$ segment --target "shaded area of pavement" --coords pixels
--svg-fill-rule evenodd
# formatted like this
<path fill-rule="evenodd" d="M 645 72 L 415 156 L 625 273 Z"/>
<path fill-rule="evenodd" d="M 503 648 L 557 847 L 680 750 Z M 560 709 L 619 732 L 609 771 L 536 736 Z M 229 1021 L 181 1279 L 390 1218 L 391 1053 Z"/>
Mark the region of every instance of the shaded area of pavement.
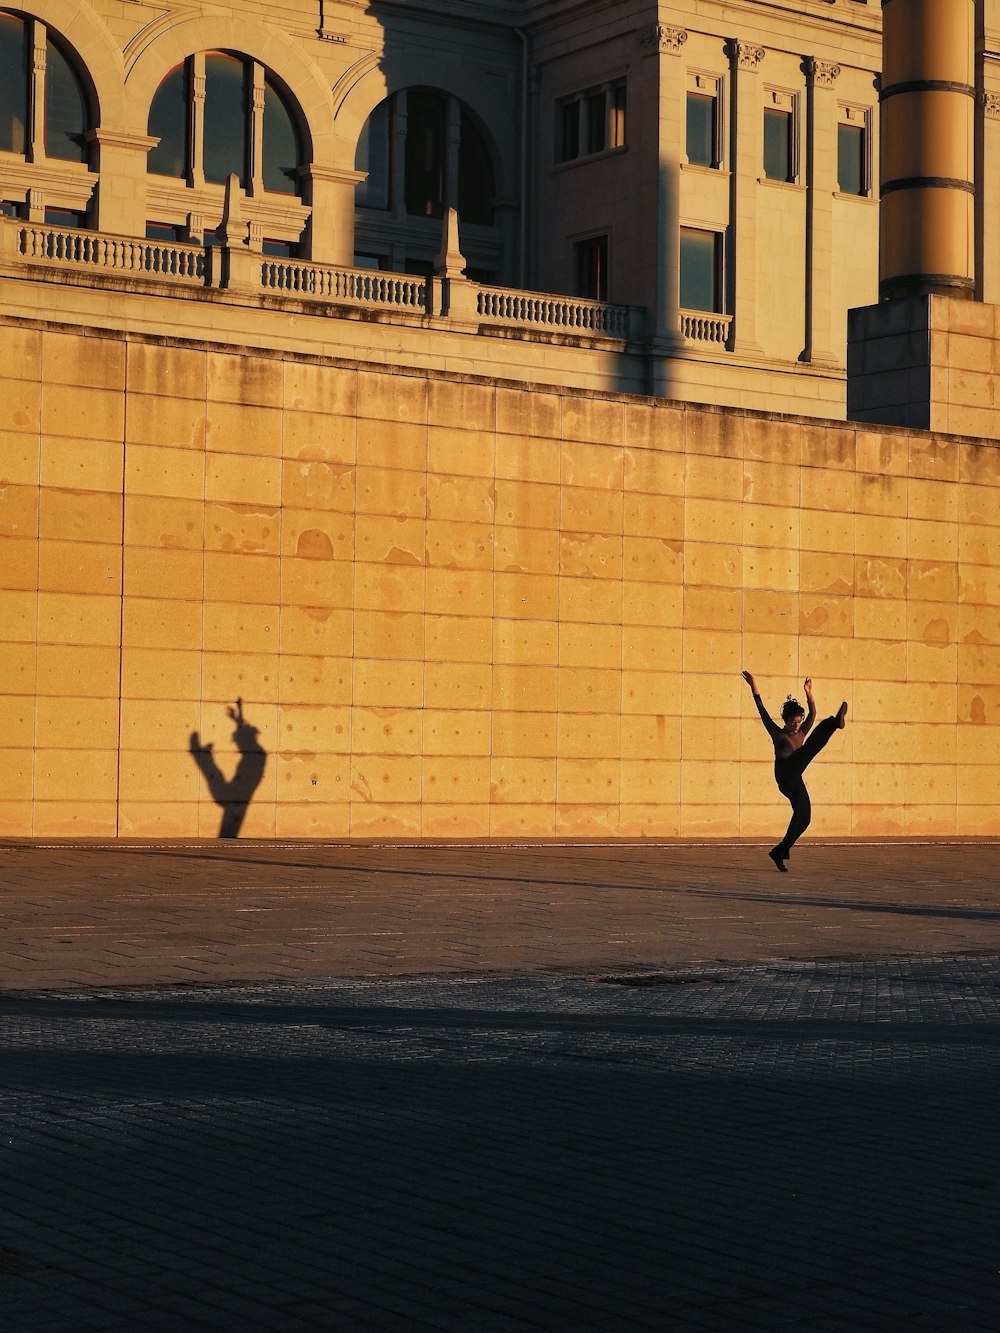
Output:
<path fill-rule="evenodd" d="M 254 1333 L 568 1330 L 828 1330 L 995 1329 L 1000 1287 L 996 1249 L 1000 1208 L 994 1128 L 1000 1104 L 1000 956 L 702 966 L 607 980 L 555 977 L 351 981 L 110 991 L 0 998 L 0 1306 L 9 1328 L 64 1333 L 213 1333 L 227 1327 Z"/>
<path fill-rule="evenodd" d="M 975 841 L 834 843 L 811 839 L 796 849 L 791 875 L 777 875 L 760 843 L 519 844 L 235 843 L 0 843 L 0 990 L 69 989 L 80 987 L 429 974 L 529 973 L 657 968 L 709 961 L 1000 951 L 1000 904 L 996 892 L 997 843 Z"/>

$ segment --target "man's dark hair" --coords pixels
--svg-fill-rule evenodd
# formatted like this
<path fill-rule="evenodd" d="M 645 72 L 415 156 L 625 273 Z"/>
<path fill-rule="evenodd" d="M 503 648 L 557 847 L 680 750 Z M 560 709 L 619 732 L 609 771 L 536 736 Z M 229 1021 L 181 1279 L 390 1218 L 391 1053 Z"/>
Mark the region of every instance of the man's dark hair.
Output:
<path fill-rule="evenodd" d="M 789 694 L 781 708 L 781 716 L 783 721 L 787 722 L 796 716 L 805 717 L 806 711 L 800 702 Z"/>

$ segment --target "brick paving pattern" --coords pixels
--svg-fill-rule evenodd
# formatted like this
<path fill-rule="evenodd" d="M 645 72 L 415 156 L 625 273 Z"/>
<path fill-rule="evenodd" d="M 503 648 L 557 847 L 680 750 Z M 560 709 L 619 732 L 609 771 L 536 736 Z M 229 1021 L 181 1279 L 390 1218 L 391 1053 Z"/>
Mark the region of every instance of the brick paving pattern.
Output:
<path fill-rule="evenodd" d="M 0 1000 L 3 1141 L 0 1156 L 0 1300 L 6 1328 L 31 1333 L 426 1330 L 825 1330 L 996 1329 L 999 1298 L 997 1148 L 1000 957 L 681 968 L 638 984 L 550 977 L 316 982 L 308 985 L 124 990 Z"/>
<path fill-rule="evenodd" d="M 713 959 L 752 960 L 1000 950 L 1000 903 L 997 896 L 997 843 L 865 843 L 806 842 L 796 851 L 790 875 L 778 875 L 760 844 L 697 844 L 464 846 L 290 843 L 0 844 L 0 990 L 82 986 L 486 972 L 512 973 L 685 965 Z"/>
<path fill-rule="evenodd" d="M 1000 1104 L 1000 944 L 995 843 L 828 844 L 816 839 L 797 851 L 792 875 L 776 875 L 759 844 L 459 847 L 310 844 L 0 844 L 0 1329 L 21 1333 L 377 1333 L 637 1330 L 994 1331 L 1000 1322 L 1000 1200 L 995 1132 Z"/>

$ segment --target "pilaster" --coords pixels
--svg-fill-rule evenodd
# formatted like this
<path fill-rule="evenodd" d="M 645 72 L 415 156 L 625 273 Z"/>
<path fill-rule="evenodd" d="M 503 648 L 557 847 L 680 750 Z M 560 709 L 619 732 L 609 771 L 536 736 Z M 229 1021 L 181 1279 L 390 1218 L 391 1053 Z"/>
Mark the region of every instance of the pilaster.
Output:
<path fill-rule="evenodd" d="M 657 253 L 654 336 L 651 343 L 654 354 L 671 355 L 679 349 L 683 341 L 680 330 L 679 304 L 680 162 L 684 139 L 684 86 L 683 69 L 678 58 L 687 39 L 687 31 L 657 25 L 638 34 L 637 39 L 644 54 L 658 58 L 658 134 Z M 662 375 L 654 375 L 654 389 L 659 392 L 666 390 Z"/>
<path fill-rule="evenodd" d="M 117 235 L 144 237 L 147 219 L 147 155 L 158 141 L 155 137 L 98 129 L 89 136 L 94 146 L 94 165 L 99 174 L 94 221 L 96 229 Z"/>
<path fill-rule="evenodd" d="M 835 350 L 837 345 L 833 325 L 833 199 L 838 186 L 837 169 L 837 111 L 835 86 L 841 71 L 839 65 L 809 57 L 804 63 L 807 80 L 807 120 L 806 333 L 802 361 L 832 366 L 841 361 Z"/>
<path fill-rule="evenodd" d="M 305 171 L 312 208 L 309 230 L 309 257 L 313 262 L 347 266 L 353 265 L 355 245 L 355 200 L 357 184 L 365 178 L 365 173 L 351 169 L 322 167 L 314 164 Z"/>
<path fill-rule="evenodd" d="M 727 265 L 731 282 L 734 335 L 733 349 L 737 354 L 758 355 L 762 353 L 757 334 L 757 218 L 758 180 L 762 163 L 762 133 L 763 107 L 759 69 L 766 52 L 760 46 L 733 39 L 726 46 L 731 65 L 732 97 L 731 138 L 731 252 Z"/>

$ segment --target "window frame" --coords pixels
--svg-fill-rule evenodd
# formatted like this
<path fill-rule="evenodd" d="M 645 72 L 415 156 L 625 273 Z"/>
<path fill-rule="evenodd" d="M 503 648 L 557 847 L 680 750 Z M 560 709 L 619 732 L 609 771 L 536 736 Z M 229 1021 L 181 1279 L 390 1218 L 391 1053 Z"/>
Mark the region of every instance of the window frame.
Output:
<path fill-rule="evenodd" d="M 689 71 L 685 93 L 685 165 L 698 170 L 725 171 L 724 81 L 722 77 L 696 71 Z M 690 156 L 690 139 L 688 133 L 687 110 L 692 99 L 710 102 L 712 107 L 711 142 L 711 161 L 707 163 L 692 160 Z"/>
<path fill-rule="evenodd" d="M 622 74 L 556 98 L 554 145 L 555 167 L 562 167 L 624 151 L 628 145 L 628 78 Z M 599 98 L 602 104 L 600 119 L 603 131 L 600 146 L 594 146 L 594 107 Z"/>
<path fill-rule="evenodd" d="M 858 104 L 842 103 L 838 105 L 837 128 L 838 139 L 837 154 L 837 196 L 844 199 L 869 199 L 873 198 L 875 168 L 872 117 L 872 108 Z M 849 127 L 862 130 L 862 150 L 860 167 L 862 188 L 857 192 L 846 191 L 841 188 L 840 179 L 840 127 Z"/>
<path fill-rule="evenodd" d="M 678 248 L 678 300 L 680 310 L 696 314 L 727 315 L 727 294 L 725 278 L 726 268 L 725 239 L 725 229 L 701 223 L 682 223 L 679 229 Z M 711 237 L 714 251 L 713 258 L 713 269 L 714 305 L 708 309 L 698 306 L 685 304 L 682 298 L 684 263 L 684 237 L 692 234 Z"/>
<path fill-rule="evenodd" d="M 571 237 L 572 273 L 572 283 L 574 296 L 578 299 L 607 303 L 611 300 L 610 263 L 611 254 L 610 229 L 606 227 Z M 580 290 L 582 285 L 580 281 L 581 263 L 587 247 L 596 248 L 602 255 L 598 269 L 597 294 L 586 293 Z"/>
<path fill-rule="evenodd" d="M 771 185 L 799 186 L 801 182 L 802 167 L 800 98 L 798 93 L 786 89 L 766 87 L 761 121 L 761 182 Z M 788 125 L 788 151 L 787 174 L 783 177 L 769 175 L 766 166 L 766 126 L 768 114 L 786 116 Z"/>
<path fill-rule="evenodd" d="M 23 49 L 26 57 L 24 151 L 0 150 L 4 179 L 4 202 L 24 221 L 44 225 L 46 211 L 77 216 L 73 226 L 91 227 L 99 177 L 93 145 L 97 118 L 95 94 L 84 64 L 72 45 L 59 30 L 30 13 L 3 10 L 4 14 L 22 25 Z M 48 120 L 47 72 L 49 47 L 55 47 L 80 89 L 84 117 L 81 159 L 47 154 L 46 147 Z"/>

